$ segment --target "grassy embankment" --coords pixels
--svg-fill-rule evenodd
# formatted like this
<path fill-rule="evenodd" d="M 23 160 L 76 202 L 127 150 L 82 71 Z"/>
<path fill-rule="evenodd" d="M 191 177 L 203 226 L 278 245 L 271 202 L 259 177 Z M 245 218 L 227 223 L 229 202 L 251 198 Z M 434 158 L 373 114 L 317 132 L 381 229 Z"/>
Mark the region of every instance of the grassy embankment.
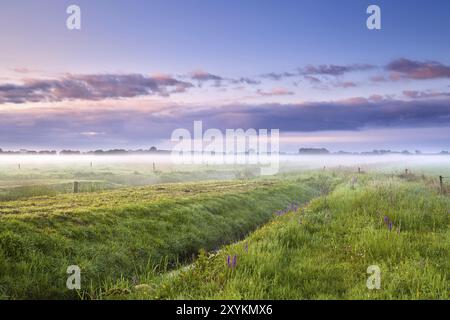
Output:
<path fill-rule="evenodd" d="M 136 284 L 142 282 L 141 276 L 151 270 L 154 276 L 180 263 L 187 262 L 201 249 L 214 250 L 225 244 L 238 240 L 271 218 L 275 210 L 281 209 L 294 202 L 299 203 L 305 202 L 331 189 L 340 178 L 316 174 L 311 175 L 235 181 L 227 182 L 170 184 L 147 187 L 129 188 L 82 194 L 63 194 L 10 201 L 0 201 L 0 298 L 20 299 L 27 298 L 90 298 L 103 297 L 102 289 L 118 281 Z M 82 288 L 80 292 L 69 291 L 66 287 L 66 270 L 69 265 L 79 265 L 82 273 Z"/>
<path fill-rule="evenodd" d="M 329 196 L 316 199 L 304 208 L 278 216 L 242 241 L 222 248 L 218 253 L 201 253 L 196 261 L 189 267 L 161 276 L 150 271 L 142 275 L 137 286 L 125 280 L 110 285 L 103 290 L 113 294 L 102 298 L 143 299 L 449 299 L 450 241 L 449 219 L 450 201 L 449 195 L 439 195 L 435 182 L 423 177 L 408 176 L 398 177 L 378 175 L 358 175 L 358 181 L 350 180 L 337 187 Z M 381 271 L 381 289 L 370 290 L 366 287 L 367 269 L 371 265 L 378 265 Z M 233 265 L 234 255 L 237 261 Z"/>

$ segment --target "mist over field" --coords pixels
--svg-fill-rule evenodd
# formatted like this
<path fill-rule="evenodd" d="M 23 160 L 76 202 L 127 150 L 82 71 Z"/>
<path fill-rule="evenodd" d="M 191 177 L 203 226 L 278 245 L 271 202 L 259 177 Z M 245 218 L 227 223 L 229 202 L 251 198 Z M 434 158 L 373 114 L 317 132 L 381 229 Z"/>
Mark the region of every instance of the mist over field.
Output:
<path fill-rule="evenodd" d="M 82 155 L 0 155 L 0 170 L 4 170 L 3 175 L 11 172 L 18 173 L 18 165 L 21 169 L 28 170 L 33 169 L 35 174 L 39 174 L 39 169 L 48 168 L 71 170 L 85 169 L 93 171 L 113 168 L 131 171 L 135 169 L 153 170 L 153 163 L 156 169 L 162 171 L 193 170 L 204 169 L 217 170 L 236 167 L 251 167 L 258 166 L 258 156 L 252 155 L 241 155 L 241 163 L 235 163 L 236 156 L 230 155 L 220 156 L 204 155 L 200 156 L 200 162 L 196 164 L 187 162 L 181 163 L 180 156 L 176 155 L 165 154 L 165 155 Z M 369 169 L 373 170 L 385 168 L 395 170 L 413 169 L 423 170 L 435 167 L 445 167 L 450 165 L 450 155 L 403 155 L 397 154 L 375 155 L 313 155 L 279 154 L 275 160 L 279 161 L 280 170 L 304 170 L 345 167 L 349 169 L 354 168 Z"/>
<path fill-rule="evenodd" d="M 177 155 L 163 154 L 153 155 L 0 155 L 0 200 L 10 200 L 33 196 L 51 195 L 74 192 L 74 183 L 78 184 L 76 192 L 91 192 L 135 186 L 142 186 L 166 183 L 174 183 L 263 178 L 292 173 L 305 173 L 317 170 L 324 172 L 339 170 L 356 174 L 361 173 L 409 174 L 426 175 L 438 180 L 440 176 L 450 176 L 450 155 L 402 155 L 398 154 L 378 155 L 306 155 L 284 154 L 267 156 L 263 161 L 256 155 L 239 155 L 240 162 L 236 161 L 236 155 L 213 156 L 204 155 L 197 157 L 198 163 L 192 163 L 194 156 L 183 163 L 184 158 Z M 263 173 L 263 168 L 273 168 L 269 175 Z"/>

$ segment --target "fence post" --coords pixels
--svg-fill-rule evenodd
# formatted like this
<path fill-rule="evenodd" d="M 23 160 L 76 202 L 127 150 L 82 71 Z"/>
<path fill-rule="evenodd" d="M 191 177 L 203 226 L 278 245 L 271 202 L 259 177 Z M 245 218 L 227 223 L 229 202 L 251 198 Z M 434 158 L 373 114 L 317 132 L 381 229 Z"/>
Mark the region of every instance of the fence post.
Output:
<path fill-rule="evenodd" d="M 444 194 L 443 183 L 443 176 L 439 176 L 440 184 L 440 190 L 441 194 Z"/>
<path fill-rule="evenodd" d="M 156 171 L 155 162 L 153 162 L 153 172 L 155 172 Z"/>
<path fill-rule="evenodd" d="M 408 169 L 405 169 L 405 174 L 408 175 Z"/>
<path fill-rule="evenodd" d="M 362 168 L 358 167 L 358 173 L 361 173 L 361 169 Z"/>
<path fill-rule="evenodd" d="M 73 191 L 74 193 L 78 193 L 79 189 L 79 183 L 76 181 L 75 180 L 73 187 Z"/>

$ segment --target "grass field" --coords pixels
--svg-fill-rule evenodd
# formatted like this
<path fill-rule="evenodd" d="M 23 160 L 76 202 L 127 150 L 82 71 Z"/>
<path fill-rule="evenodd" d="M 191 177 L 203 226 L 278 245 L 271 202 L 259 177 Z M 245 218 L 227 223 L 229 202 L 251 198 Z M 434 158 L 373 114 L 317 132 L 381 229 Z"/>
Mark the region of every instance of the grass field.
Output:
<path fill-rule="evenodd" d="M 449 227 L 449 185 L 440 195 L 438 174 L 450 176 L 449 164 L 414 166 L 408 163 L 409 173 L 404 173 L 405 164 L 372 166 L 360 165 L 330 169 L 316 171 L 301 169 L 292 164 L 285 166 L 277 176 L 263 178 L 256 177 L 252 168 L 232 167 L 171 168 L 160 165 L 158 170 L 153 170 L 152 163 L 97 163 L 91 168 L 89 161 L 66 164 L 39 164 L 22 162 L 20 169 L 12 161 L 1 163 L 0 182 L 0 299 L 116 299 L 213 299 L 218 298 L 241 299 L 345 299 L 350 298 L 447 299 L 449 290 L 448 280 L 450 240 Z M 79 265 L 82 275 L 82 290 L 67 290 L 68 265 Z M 368 290 L 366 285 L 368 265 L 378 265 L 381 270 L 381 290 Z M 324 167 L 321 159 L 312 159 L 307 166 Z M 73 194 L 73 181 L 80 181 L 80 193 Z M 363 168 L 362 173 L 356 173 L 359 166 Z"/>
<path fill-rule="evenodd" d="M 122 281 L 104 290 L 106 297 L 135 299 L 449 299 L 450 241 L 449 221 L 450 197 L 438 195 L 433 184 L 426 179 L 411 177 L 407 180 L 396 177 L 366 175 L 358 177 L 358 183 L 342 183 L 329 195 L 313 200 L 305 207 L 276 217 L 270 222 L 240 242 L 227 246 L 218 252 L 207 253 L 203 250 L 194 264 L 175 273 L 169 273 L 162 276 L 151 272 L 140 279 L 139 285 L 133 286 L 129 281 Z M 369 290 L 365 284 L 369 276 L 366 272 L 370 265 L 377 265 L 381 271 L 381 289 Z M 390 228 L 385 217 L 393 223 Z"/>
<path fill-rule="evenodd" d="M 168 184 L 161 186 L 130 188 L 83 194 L 62 194 L 55 196 L 35 197 L 24 200 L 0 202 L 0 291 L 3 298 L 74 298 L 75 292 L 67 290 L 65 286 L 67 266 L 75 264 L 83 270 L 83 282 L 93 289 L 83 293 L 93 296 L 102 283 L 123 277 L 132 277 L 150 268 L 168 267 L 187 261 L 201 249 L 214 250 L 224 244 L 236 241 L 271 218 L 273 212 L 295 202 L 302 203 L 320 195 L 324 187 L 338 182 L 338 178 L 316 175 L 282 179 L 258 179 L 250 181 Z"/>

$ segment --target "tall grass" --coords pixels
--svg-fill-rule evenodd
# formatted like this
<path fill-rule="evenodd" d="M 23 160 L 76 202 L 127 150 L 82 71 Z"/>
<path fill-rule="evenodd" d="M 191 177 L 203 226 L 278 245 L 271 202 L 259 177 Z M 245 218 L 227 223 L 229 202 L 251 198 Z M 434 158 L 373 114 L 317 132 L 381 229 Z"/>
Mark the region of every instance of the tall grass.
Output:
<path fill-rule="evenodd" d="M 152 273 L 142 279 L 139 286 L 135 289 L 128 283 L 128 293 L 115 297 L 131 299 L 448 299 L 450 260 L 450 241 L 449 220 L 450 200 L 448 196 L 439 195 L 435 189 L 424 185 L 423 181 L 414 181 L 379 175 L 360 175 L 357 180 L 351 180 L 337 187 L 331 194 L 312 201 L 307 207 L 281 215 L 274 216 L 273 220 L 240 242 L 224 247 L 217 253 L 201 252 L 197 261 L 189 268 L 181 270 L 175 275 L 159 276 Z M 365 284 L 369 275 L 366 271 L 369 265 L 378 265 L 381 270 L 381 289 L 369 290 Z M 228 258 L 237 256 L 236 267 L 229 267 Z M 124 283 L 115 285 L 124 288 Z"/>
<path fill-rule="evenodd" d="M 140 282 L 140 276 L 152 270 L 157 273 L 172 268 L 179 263 L 189 261 L 202 248 L 211 251 L 221 246 L 238 240 L 271 218 L 273 212 L 293 202 L 305 202 L 320 194 L 319 188 L 326 184 L 335 184 L 341 179 L 317 175 L 309 175 L 299 178 L 273 179 L 212 183 L 181 184 L 123 189 L 86 194 L 49 196 L 0 203 L 0 297 L 13 299 L 30 298 L 36 299 L 49 298 L 93 298 L 101 296 L 101 288 L 110 283 Z M 82 289 L 79 293 L 66 289 L 66 268 L 70 265 L 78 265 L 82 271 Z"/>

